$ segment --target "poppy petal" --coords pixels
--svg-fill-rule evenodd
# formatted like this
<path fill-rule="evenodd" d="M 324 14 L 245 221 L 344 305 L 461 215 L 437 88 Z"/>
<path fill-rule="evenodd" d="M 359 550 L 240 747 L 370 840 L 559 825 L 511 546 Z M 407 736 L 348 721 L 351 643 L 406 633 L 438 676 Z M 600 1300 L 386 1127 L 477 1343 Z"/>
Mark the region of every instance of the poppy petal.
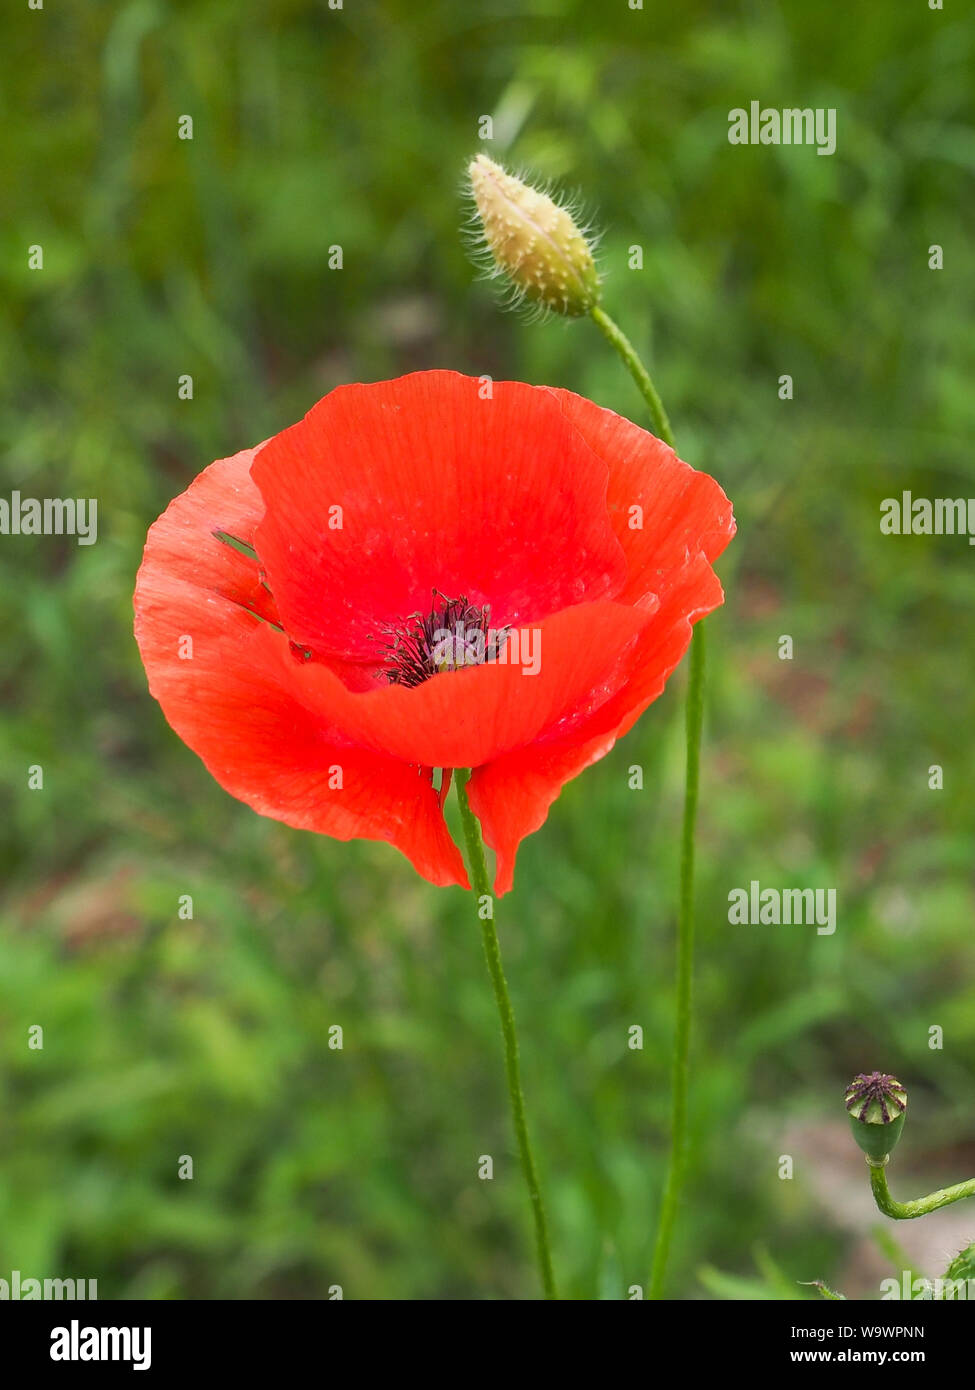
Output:
<path fill-rule="evenodd" d="M 606 703 L 573 728 L 570 736 L 535 742 L 534 746 L 500 758 L 473 771 L 468 790 L 472 809 L 480 821 L 486 842 L 497 855 L 496 891 L 500 895 L 511 889 L 517 850 L 521 840 L 541 827 L 565 783 L 607 754 L 663 690 L 667 679 L 684 655 L 690 638 L 691 618 L 672 609 L 670 621 L 655 614 L 628 657 L 629 677 Z M 695 587 L 695 617 L 699 617 L 722 602 L 721 585 L 702 557 L 706 570 Z"/>
<path fill-rule="evenodd" d="M 285 636 L 249 606 L 258 583 L 244 566 L 255 563 L 211 535 L 216 528 L 251 542 L 264 506 L 247 472 L 255 451 L 246 451 L 205 470 L 150 529 L 135 594 L 135 629 L 150 688 L 174 730 L 200 757 L 221 786 L 260 813 L 343 840 L 357 837 L 387 840 L 403 852 L 421 874 L 435 884 L 468 884 L 461 856 L 448 833 L 428 772 L 355 745 L 295 696 L 295 675 L 304 669 Z"/>
<path fill-rule="evenodd" d="M 161 526 L 162 518 L 151 528 L 153 561 L 161 577 L 167 570 L 192 583 L 201 593 L 217 593 L 268 620 L 279 623 L 274 603 L 253 550 L 256 528 L 264 512 L 260 496 L 250 477 L 250 468 L 258 449 L 249 449 L 210 465 L 168 509 L 169 523 Z"/>
<path fill-rule="evenodd" d="M 496 892 L 510 890 L 518 844 L 541 826 L 563 785 L 611 750 L 658 695 L 687 650 L 693 623 L 723 602 L 722 586 L 710 565 L 735 533 L 732 506 L 715 480 L 683 463 L 670 448 L 631 422 L 567 391 L 556 392 L 567 414 L 593 450 L 606 459 L 610 470 L 608 501 L 614 528 L 627 557 L 629 573 L 619 599 L 640 605 L 656 600 L 657 610 L 627 656 L 627 674 L 609 699 L 574 727 L 570 738 L 542 739 L 521 754 L 498 759 L 474 772 L 468 789 L 472 807 L 481 822 L 485 840 L 497 854 Z M 637 516 L 642 526 L 630 525 Z"/>
<path fill-rule="evenodd" d="M 640 609 L 603 601 L 564 610 L 519 633 L 519 660 L 493 662 L 436 676 L 413 688 L 392 684 L 363 693 L 351 692 L 327 665 L 313 660 L 303 665 L 295 693 L 324 719 L 358 744 L 399 760 L 431 767 L 475 767 L 527 746 L 542 736 L 558 737 L 613 697 L 631 669 L 631 650 L 653 618 L 653 606 Z"/>
<path fill-rule="evenodd" d="M 628 560 L 628 580 L 617 596 L 617 601 L 637 603 L 648 593 L 656 594 L 664 611 L 670 586 L 680 583 L 689 558 L 699 553 L 713 563 L 736 533 L 732 504 L 713 477 L 684 463 L 669 445 L 627 419 L 567 390 L 553 389 L 568 417 L 592 450 L 607 462 L 610 475 L 607 501 L 611 523 Z"/>
<path fill-rule="evenodd" d="M 510 754 L 476 770 L 468 783 L 469 804 L 480 823 L 485 842 L 496 854 L 495 893 L 500 897 L 512 888 L 517 851 L 523 839 L 540 828 L 547 818 L 550 807 L 559 795 L 563 786 L 610 751 L 615 741 L 614 735 L 603 736 L 581 741 L 577 738 L 538 744 L 517 754 Z"/>
<path fill-rule="evenodd" d="M 490 607 L 493 625 L 530 624 L 571 605 L 614 597 L 627 575 L 626 561 L 606 510 L 609 467 L 588 446 L 552 391 L 515 382 L 493 382 L 487 398 L 478 379 L 446 371 L 429 371 L 386 382 L 338 387 L 317 404 L 302 421 L 273 438 L 258 453 L 251 472 L 268 508 L 258 530 L 257 545 L 289 635 L 321 652 L 363 662 L 375 655 L 377 638 L 416 612 L 429 612 L 432 592 Z"/>

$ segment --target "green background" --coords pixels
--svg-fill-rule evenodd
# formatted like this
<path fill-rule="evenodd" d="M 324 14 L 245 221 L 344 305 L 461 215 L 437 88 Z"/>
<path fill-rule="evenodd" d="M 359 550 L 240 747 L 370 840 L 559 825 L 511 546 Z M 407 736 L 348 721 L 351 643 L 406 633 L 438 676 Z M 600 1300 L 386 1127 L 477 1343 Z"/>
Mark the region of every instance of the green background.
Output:
<path fill-rule="evenodd" d="M 972 654 L 975 553 L 962 537 L 882 537 L 878 504 L 906 487 L 927 498 L 972 495 L 973 24 L 961 4 L 663 4 L 368 2 L 54 3 L 8 15 L 0 151 L 7 192 L 0 247 L 5 444 L 1 495 L 97 497 L 99 541 L 0 536 L 3 822 L 0 959 L 0 1275 L 97 1277 L 100 1297 L 300 1297 L 515 1298 L 536 1293 L 527 1212 L 506 1115 L 498 1031 L 471 905 L 459 890 L 433 890 L 387 845 L 338 844 L 259 818 L 217 787 L 150 700 L 131 632 L 131 592 L 148 524 L 203 466 L 288 426 L 333 385 L 437 366 L 567 386 L 644 422 L 640 398 L 592 326 L 506 316 L 472 270 L 459 235 L 464 162 L 478 149 L 576 191 L 601 229 L 605 300 L 651 363 L 685 458 L 715 474 L 735 502 L 740 534 L 720 564 L 728 603 L 714 618 L 699 846 L 699 941 L 689 1167 L 669 1286 L 678 1297 L 815 1297 L 795 1282 L 823 1277 L 864 1298 L 904 1259 L 876 1248 L 862 1162 L 843 1126 L 842 1091 L 857 1070 L 894 1070 L 911 1090 L 911 1115 L 890 1179 L 901 1198 L 968 1176 L 975 1165 Z M 626 741 L 563 793 L 543 830 L 526 842 L 498 923 L 520 1026 L 526 1085 L 564 1293 L 619 1298 L 647 1277 L 666 1149 L 676 874 L 682 771 L 683 669 Z M 729 926 L 726 894 L 754 878 L 766 886 L 836 887 L 840 925 L 831 938 L 806 927 Z M 838 149 L 730 146 L 727 112 L 750 103 L 837 108 Z M 975 1225 L 961 1205 L 927 1272 L 938 1274 Z M 494 1182 L 475 1176 L 483 1153 L 495 1156 Z M 27 790 L 29 765 L 44 766 L 44 790 Z M 181 373 L 193 374 L 194 400 L 176 399 Z M 193 115 L 193 141 L 176 139 L 180 115 Z M 26 268 L 32 244 L 44 246 L 44 271 Z M 181 1154 L 194 1157 L 194 1181 L 176 1177 Z M 645 767 L 645 790 L 627 788 L 632 764 Z M 43 1052 L 25 1045 L 32 1024 L 44 1026 Z M 794 377 L 794 401 L 777 399 L 782 373 Z M 477 140 L 483 114 L 494 115 L 494 141 Z M 794 638 L 794 660 L 778 660 L 779 635 Z M 643 1051 L 626 1048 L 630 1025 L 644 1028 Z"/>

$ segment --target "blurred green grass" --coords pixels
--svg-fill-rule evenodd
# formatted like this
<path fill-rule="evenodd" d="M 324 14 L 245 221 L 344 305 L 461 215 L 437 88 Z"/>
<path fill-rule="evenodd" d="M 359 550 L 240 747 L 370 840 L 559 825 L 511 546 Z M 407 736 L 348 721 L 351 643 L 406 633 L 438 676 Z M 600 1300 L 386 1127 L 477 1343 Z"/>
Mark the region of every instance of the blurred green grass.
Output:
<path fill-rule="evenodd" d="M 571 1 L 328 5 L 278 0 L 246 12 L 226 1 L 132 0 L 11 16 L 0 141 L 9 194 L 0 245 L 6 494 L 98 497 L 99 543 L 0 539 L 4 596 L 0 985 L 0 1271 L 98 1277 L 101 1297 L 327 1297 L 521 1297 L 535 1293 L 526 1215 L 505 1112 L 496 1022 L 469 907 L 459 890 L 431 890 L 386 846 L 333 844 L 260 819 L 219 790 L 149 700 L 131 633 L 131 591 L 147 525 L 202 467 L 291 423 L 331 386 L 435 365 L 568 386 L 643 422 L 637 394 L 587 325 L 519 323 L 474 278 L 459 237 L 459 179 L 483 113 L 496 117 L 492 155 L 580 190 L 601 226 L 607 305 L 652 361 L 685 457 L 715 474 L 735 501 L 740 533 L 721 565 L 728 604 L 714 619 L 702 818 L 692 1146 L 671 1286 L 681 1296 L 776 1296 L 798 1279 L 843 1277 L 853 1235 L 818 1206 L 807 1159 L 782 1183 L 777 1159 L 795 1126 L 832 1136 L 844 1082 L 860 1068 L 898 1070 L 928 1121 L 907 1133 L 920 1181 L 963 1177 L 974 1159 L 972 552 L 962 539 L 879 536 L 879 500 L 907 488 L 928 497 L 972 495 L 972 23 L 925 7 L 659 5 L 638 12 Z M 499 924 L 520 1025 L 526 1085 L 565 1292 L 619 1297 L 646 1278 L 666 1143 L 683 674 L 631 735 L 560 798 L 544 830 L 526 843 Z M 728 926 L 727 892 L 749 881 L 838 887 L 838 932 Z M 756 97 L 766 106 L 836 106 L 838 153 L 727 145 L 727 111 Z M 496 1156 L 494 1183 L 476 1180 L 479 1154 Z M 44 272 L 27 271 L 26 247 L 44 245 Z M 945 271 L 927 270 L 929 244 L 945 246 Z M 944 764 L 945 790 L 927 790 L 929 764 Z M 795 401 L 777 400 L 779 374 L 795 377 Z M 795 661 L 777 660 L 779 634 L 794 636 Z M 41 1023 L 45 1050 L 26 1050 L 27 1027 Z M 194 1182 L 177 1180 L 179 1155 L 194 1156 Z M 194 400 L 177 400 L 179 374 L 193 374 Z M 175 138 L 179 115 L 194 116 L 194 140 Z M 644 792 L 627 789 L 631 764 L 646 768 Z M 44 765 L 44 791 L 25 789 L 33 763 Z M 645 1028 L 644 1051 L 626 1049 L 631 1024 Z M 944 1051 L 928 1050 L 930 1025 L 945 1027 Z M 330 245 L 344 246 L 344 269 L 327 270 Z M 626 268 L 630 245 L 644 247 L 643 271 Z"/>

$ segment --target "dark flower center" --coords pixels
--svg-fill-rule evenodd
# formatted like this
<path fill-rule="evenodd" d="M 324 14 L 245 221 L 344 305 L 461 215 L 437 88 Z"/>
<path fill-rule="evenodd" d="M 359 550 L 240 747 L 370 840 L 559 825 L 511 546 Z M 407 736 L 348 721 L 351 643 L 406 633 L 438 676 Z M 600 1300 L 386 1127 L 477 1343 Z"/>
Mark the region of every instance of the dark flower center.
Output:
<path fill-rule="evenodd" d="M 496 660 L 507 637 L 507 629 L 499 631 L 489 628 L 490 606 L 471 604 L 465 596 L 450 600 L 434 589 L 431 608 L 427 614 L 413 613 L 399 627 L 383 629 L 383 652 L 381 673 L 389 683 L 415 687 L 436 675 Z"/>

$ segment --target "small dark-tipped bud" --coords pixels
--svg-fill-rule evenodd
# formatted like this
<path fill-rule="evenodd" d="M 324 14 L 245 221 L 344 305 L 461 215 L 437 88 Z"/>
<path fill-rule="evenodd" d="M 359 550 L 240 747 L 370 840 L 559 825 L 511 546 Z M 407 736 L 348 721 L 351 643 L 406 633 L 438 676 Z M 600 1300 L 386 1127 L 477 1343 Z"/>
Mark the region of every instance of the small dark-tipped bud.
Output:
<path fill-rule="evenodd" d="M 882 1164 L 898 1142 L 904 1123 L 907 1104 L 907 1091 L 896 1078 L 890 1075 L 876 1072 L 857 1076 L 847 1089 L 845 1101 L 855 1139 L 871 1163 Z"/>

